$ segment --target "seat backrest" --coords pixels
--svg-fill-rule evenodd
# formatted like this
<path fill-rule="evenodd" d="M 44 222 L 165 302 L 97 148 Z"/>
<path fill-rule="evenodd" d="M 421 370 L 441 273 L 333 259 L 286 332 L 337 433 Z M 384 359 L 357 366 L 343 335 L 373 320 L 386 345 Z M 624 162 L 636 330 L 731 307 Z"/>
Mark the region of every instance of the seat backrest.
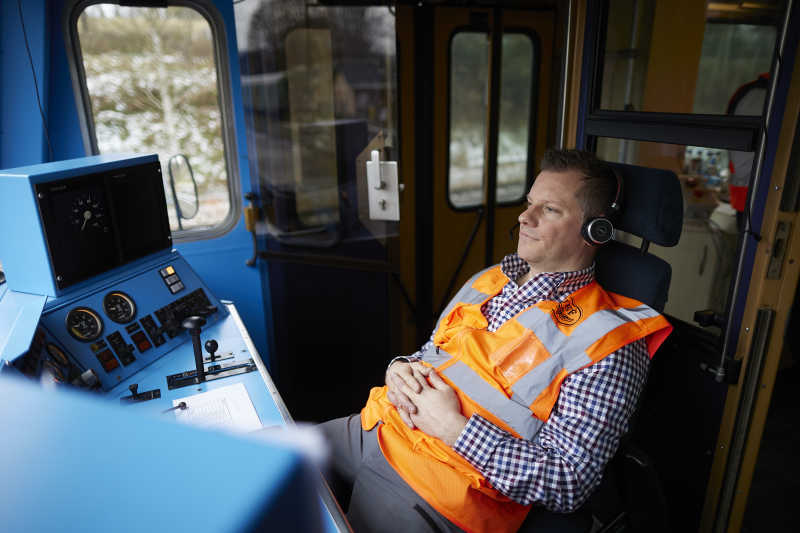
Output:
<path fill-rule="evenodd" d="M 671 276 L 671 267 L 667 262 L 647 251 L 650 243 L 666 246 L 675 246 L 680 238 L 683 220 L 683 197 L 680 183 L 674 172 L 624 164 L 610 164 L 623 180 L 622 209 L 614 224 L 616 228 L 641 239 L 640 248 L 618 241 L 612 241 L 599 249 L 596 259 L 596 278 L 606 290 L 636 299 L 662 312 L 667 299 Z M 603 480 L 588 504 L 594 516 L 604 524 L 600 532 L 614 531 L 619 526 L 629 526 L 635 531 L 665 531 L 668 527 L 668 514 L 660 483 L 651 461 L 640 451 L 634 457 L 629 435 L 625 435 L 615 456 L 607 466 Z M 642 522 L 640 516 L 645 516 L 648 521 Z M 636 423 L 632 418 L 631 427 Z"/>
<path fill-rule="evenodd" d="M 671 267 L 665 260 L 647 252 L 650 243 L 666 246 L 675 246 L 680 238 L 683 220 L 683 198 L 680 183 L 675 173 L 671 171 L 624 164 L 609 163 L 623 180 L 622 209 L 615 221 L 615 228 L 640 238 L 643 242 L 639 248 L 617 241 L 609 243 L 598 250 L 596 261 L 596 276 L 599 282 L 606 290 L 639 300 L 661 312 L 666 304 L 671 275 Z"/>

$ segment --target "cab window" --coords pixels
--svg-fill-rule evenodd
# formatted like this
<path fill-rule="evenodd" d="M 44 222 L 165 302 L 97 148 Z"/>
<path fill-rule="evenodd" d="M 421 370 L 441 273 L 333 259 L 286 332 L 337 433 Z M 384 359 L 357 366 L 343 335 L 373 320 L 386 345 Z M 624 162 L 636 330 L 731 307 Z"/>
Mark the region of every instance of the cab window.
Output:
<path fill-rule="evenodd" d="M 608 0 L 604 31 L 602 80 L 598 108 L 603 110 L 724 115 L 728 113 L 728 104 L 735 90 L 770 70 L 782 12 L 781 2 L 763 3 L 745 6 L 721 2 L 709 3 L 692 0 L 659 1 L 654 0 Z"/>
<path fill-rule="evenodd" d="M 124 152 L 157 153 L 161 163 L 171 230 L 175 240 L 191 240 L 215 236 L 231 229 L 239 217 L 231 135 L 227 135 L 232 118 L 222 102 L 227 102 L 220 48 L 220 26 L 209 11 L 190 4 L 165 8 L 127 7 L 103 3 L 87 5 L 79 4 L 73 16 L 77 59 L 74 73 L 83 95 L 85 135 L 92 151 L 99 154 Z"/>

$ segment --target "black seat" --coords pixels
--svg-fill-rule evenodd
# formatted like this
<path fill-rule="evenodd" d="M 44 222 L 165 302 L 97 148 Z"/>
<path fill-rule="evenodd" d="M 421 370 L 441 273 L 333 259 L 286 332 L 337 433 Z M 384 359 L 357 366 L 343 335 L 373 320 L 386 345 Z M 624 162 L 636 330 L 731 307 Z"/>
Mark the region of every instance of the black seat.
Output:
<path fill-rule="evenodd" d="M 607 290 L 642 301 L 658 311 L 662 311 L 667 301 L 672 269 L 666 261 L 648 252 L 650 243 L 670 247 L 678 243 L 683 225 L 683 198 L 680 183 L 675 174 L 670 171 L 630 165 L 611 164 L 622 178 L 624 185 L 622 211 L 615 224 L 616 228 L 639 239 L 638 247 L 620 241 L 621 235 L 598 252 L 596 263 L 597 280 Z M 655 532 L 668 530 L 668 512 L 664 495 L 655 469 L 649 457 L 630 440 L 629 435 L 622 438 L 618 452 L 608 465 L 603 480 L 587 505 L 596 520 L 602 524 L 600 531 L 640 531 Z M 639 414 L 638 409 L 631 426 Z M 627 241 L 635 240 L 625 235 Z"/>
<path fill-rule="evenodd" d="M 671 267 L 666 261 L 647 252 L 650 243 L 669 247 L 677 245 L 681 234 L 683 218 L 683 199 L 680 184 L 674 172 L 631 165 L 611 164 L 623 181 L 622 210 L 615 224 L 616 228 L 641 239 L 639 248 L 616 240 L 599 249 L 596 262 L 596 276 L 601 285 L 607 290 L 642 301 L 658 311 L 663 311 L 667 298 L 671 275 Z"/>
<path fill-rule="evenodd" d="M 677 245 L 681 234 L 683 219 L 683 199 L 680 183 L 674 172 L 632 165 L 610 163 L 623 181 L 622 208 L 614 226 L 626 234 L 617 233 L 614 240 L 601 248 L 596 256 L 596 278 L 606 290 L 636 299 L 662 312 L 667 301 L 672 269 L 666 261 L 648 252 L 650 243 L 668 247 Z M 584 507 L 572 514 L 562 515 L 541 510 L 537 513 L 531 513 L 519 532 L 562 531 L 566 532 L 594 530 L 593 525 L 600 524 L 599 532 L 640 531 L 655 532 L 665 530 L 668 518 L 666 504 L 655 469 L 648 456 L 624 436 L 619 449 L 607 466 L 603 481 Z"/>

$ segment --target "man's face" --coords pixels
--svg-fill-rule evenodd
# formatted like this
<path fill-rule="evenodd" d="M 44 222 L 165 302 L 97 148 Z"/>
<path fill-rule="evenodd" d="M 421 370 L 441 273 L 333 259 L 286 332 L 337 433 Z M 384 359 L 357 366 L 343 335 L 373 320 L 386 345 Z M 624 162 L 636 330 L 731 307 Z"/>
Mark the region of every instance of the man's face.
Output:
<path fill-rule="evenodd" d="M 577 194 L 582 184 L 582 176 L 577 172 L 569 170 L 561 172 L 543 171 L 537 176 L 528 195 L 528 208 L 519 215 L 520 233 L 517 252 L 519 256 L 529 264 L 534 275 L 543 272 L 573 271 L 587 267 L 591 262 L 594 251 L 583 239 L 580 232 L 584 216 Z"/>

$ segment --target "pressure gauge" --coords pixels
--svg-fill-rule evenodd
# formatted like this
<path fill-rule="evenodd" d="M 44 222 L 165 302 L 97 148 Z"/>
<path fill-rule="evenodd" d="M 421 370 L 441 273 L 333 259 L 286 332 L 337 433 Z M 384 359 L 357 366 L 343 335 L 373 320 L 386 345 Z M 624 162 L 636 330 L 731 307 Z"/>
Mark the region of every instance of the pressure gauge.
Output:
<path fill-rule="evenodd" d="M 125 324 L 133 320 L 136 314 L 136 306 L 134 300 L 126 294 L 120 291 L 114 291 L 107 294 L 104 299 L 104 310 L 108 317 L 113 321 L 121 324 Z"/>
<path fill-rule="evenodd" d="M 109 231 L 108 223 L 105 206 L 97 194 L 87 193 L 75 197 L 72 203 L 70 221 L 72 225 L 78 227 L 81 233 L 94 231 L 107 232 Z"/>
<path fill-rule="evenodd" d="M 64 365 L 68 365 L 68 360 L 66 354 L 56 345 L 52 343 L 47 343 L 46 347 L 47 351 L 59 364 Z"/>
<path fill-rule="evenodd" d="M 84 342 L 88 342 L 97 339 L 102 334 L 103 328 L 103 324 L 102 320 L 98 314 L 90 308 L 83 307 L 79 307 L 71 310 L 67 315 L 66 320 L 66 326 L 69 333 L 78 340 Z"/>

